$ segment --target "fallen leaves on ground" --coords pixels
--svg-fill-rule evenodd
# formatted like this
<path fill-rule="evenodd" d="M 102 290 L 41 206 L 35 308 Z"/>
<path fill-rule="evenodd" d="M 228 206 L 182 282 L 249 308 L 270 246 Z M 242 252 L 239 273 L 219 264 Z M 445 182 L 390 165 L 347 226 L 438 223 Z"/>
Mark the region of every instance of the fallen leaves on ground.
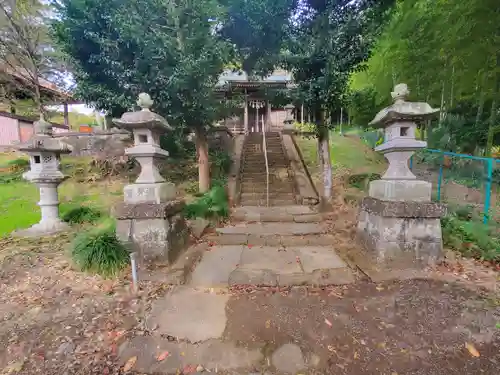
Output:
<path fill-rule="evenodd" d="M 470 354 L 474 357 L 480 357 L 480 354 L 473 344 L 469 343 L 466 343 L 465 345 Z"/>
<path fill-rule="evenodd" d="M 326 317 L 325 320 L 324 320 L 327 325 L 331 328 L 332 326 L 332 324 Z"/>
<path fill-rule="evenodd" d="M 167 351 L 165 351 L 161 353 L 157 356 L 157 360 L 159 361 L 162 361 L 166 359 L 169 355 L 169 352 Z"/>
<path fill-rule="evenodd" d="M 123 368 L 123 371 L 126 372 L 131 370 L 135 365 L 137 361 L 137 356 L 133 356 L 128 359 Z"/>

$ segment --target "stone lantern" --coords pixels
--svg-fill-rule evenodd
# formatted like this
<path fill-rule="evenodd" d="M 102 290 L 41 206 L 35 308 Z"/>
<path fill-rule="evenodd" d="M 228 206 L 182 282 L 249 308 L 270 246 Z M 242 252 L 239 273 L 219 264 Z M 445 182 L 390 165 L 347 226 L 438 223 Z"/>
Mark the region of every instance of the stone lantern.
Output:
<path fill-rule="evenodd" d="M 120 239 L 136 244 L 140 251 L 143 259 L 151 259 L 162 258 L 172 262 L 176 256 L 180 241 L 180 248 L 184 247 L 184 233 L 178 234 L 185 229 L 184 220 L 181 214 L 184 202 L 176 200 L 176 188 L 174 184 L 166 181 L 159 172 L 159 167 L 169 154 L 160 147 L 160 136 L 171 129 L 166 119 L 150 110 L 153 102 L 148 94 L 140 93 L 137 103 L 141 110 L 133 112 L 125 112 L 120 119 L 113 119 L 114 124 L 133 132 L 134 146 L 125 150 L 125 154 L 136 159 L 142 168 L 136 182 L 124 187 L 124 203 L 118 206 L 116 210 L 117 220 L 117 234 Z"/>
<path fill-rule="evenodd" d="M 416 140 L 417 121 L 424 121 L 437 115 L 439 111 L 426 103 L 410 102 L 405 101 L 410 92 L 404 83 L 395 86 L 392 96 L 394 104 L 380 111 L 370 125 L 384 128 L 385 136 L 384 143 L 375 149 L 383 154 L 390 165 L 381 180 L 371 181 L 369 188 L 369 195 L 362 202 L 358 226 L 358 232 L 366 247 L 373 250 L 377 260 L 382 261 L 404 257 L 426 263 L 436 261 L 442 254 L 442 239 L 440 219 L 446 212 L 445 206 L 431 202 L 432 183 L 418 180 L 409 168 L 408 161 L 416 150 L 427 147 L 427 142 Z"/>
<path fill-rule="evenodd" d="M 30 158 L 30 170 L 23 174 L 23 178 L 33 183 L 38 186 L 40 193 L 40 200 L 38 204 L 41 210 L 41 221 L 28 229 L 16 231 L 14 234 L 20 236 L 37 236 L 53 234 L 67 229 L 68 225 L 60 220 L 59 215 L 58 185 L 68 178 L 60 170 L 60 154 L 68 154 L 73 150 L 70 146 L 52 137 L 52 125 L 48 123 L 40 115 L 40 120 L 34 123 L 34 136 L 27 142 L 19 145 L 18 150 L 28 154 Z"/>
<path fill-rule="evenodd" d="M 293 104 L 288 104 L 284 107 L 285 111 L 285 118 L 283 122 L 284 122 L 284 130 L 289 132 L 294 130 L 293 129 L 293 124 L 294 120 L 293 116 L 293 112 L 295 108 Z"/>

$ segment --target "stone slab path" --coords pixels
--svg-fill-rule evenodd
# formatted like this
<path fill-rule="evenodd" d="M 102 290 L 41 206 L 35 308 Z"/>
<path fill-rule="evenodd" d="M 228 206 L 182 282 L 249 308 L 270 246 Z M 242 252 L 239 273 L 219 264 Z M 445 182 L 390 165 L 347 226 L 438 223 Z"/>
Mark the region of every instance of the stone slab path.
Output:
<path fill-rule="evenodd" d="M 355 281 L 355 276 L 344 261 L 339 257 L 331 247 L 314 246 L 282 247 L 241 245 L 228 246 L 212 246 L 204 255 L 192 274 L 188 285 L 199 287 L 225 287 L 246 284 L 268 286 L 280 286 L 309 284 L 322 285 L 351 283 Z"/>
<path fill-rule="evenodd" d="M 500 308 L 492 299 L 467 289 L 461 285 L 429 280 L 408 280 L 395 282 L 350 284 L 342 287 L 315 288 L 295 287 L 285 289 L 267 288 L 225 291 L 179 287 L 154 302 L 148 320 L 148 330 L 143 334 L 131 337 L 120 346 L 118 352 L 121 366 L 135 356 L 134 374 L 205 374 L 214 373 L 231 375 L 268 374 L 282 375 L 289 374 L 334 374 L 339 375 L 380 374 L 455 375 L 474 374 L 497 375 L 500 364 Z M 476 349 L 479 356 L 469 349 Z"/>

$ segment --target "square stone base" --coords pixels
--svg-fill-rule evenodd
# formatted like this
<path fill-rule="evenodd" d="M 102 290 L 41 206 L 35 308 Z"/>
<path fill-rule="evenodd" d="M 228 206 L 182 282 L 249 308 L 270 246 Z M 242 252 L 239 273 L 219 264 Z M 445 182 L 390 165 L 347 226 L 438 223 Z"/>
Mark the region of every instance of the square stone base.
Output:
<path fill-rule="evenodd" d="M 144 203 L 159 203 L 171 201 L 175 199 L 177 190 L 175 184 L 168 182 L 162 182 L 164 183 L 144 184 L 133 184 L 125 186 L 124 191 L 124 199 L 125 203 L 133 204 Z"/>
<path fill-rule="evenodd" d="M 170 264 L 174 262 L 183 251 L 187 248 L 189 232 L 186 223 L 182 214 L 184 203 L 179 201 L 173 201 L 171 202 L 156 204 L 122 204 L 116 208 L 117 226 L 117 234 L 118 238 L 132 247 L 132 251 L 138 252 L 141 263 L 149 263 L 153 262 L 166 263 Z"/>
<path fill-rule="evenodd" d="M 442 236 L 440 219 L 446 212 L 445 206 L 436 203 L 408 202 L 400 202 L 384 201 L 368 197 L 363 200 L 358 222 L 358 235 L 364 246 L 378 263 L 396 262 L 403 259 L 413 261 L 417 265 L 425 265 L 432 264 L 442 258 Z"/>
<path fill-rule="evenodd" d="M 432 184 L 426 181 L 414 180 L 376 180 L 369 183 L 369 196 L 377 199 L 393 201 L 431 202 Z"/>

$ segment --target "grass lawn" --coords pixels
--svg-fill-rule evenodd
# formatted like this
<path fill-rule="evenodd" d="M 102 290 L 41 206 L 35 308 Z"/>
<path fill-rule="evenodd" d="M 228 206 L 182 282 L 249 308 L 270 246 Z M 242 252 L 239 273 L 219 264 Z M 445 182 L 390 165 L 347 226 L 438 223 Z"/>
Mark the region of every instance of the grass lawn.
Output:
<path fill-rule="evenodd" d="M 16 229 L 27 228 L 40 220 L 40 210 L 37 204 L 39 200 L 39 191 L 35 185 L 23 180 L 0 184 L 0 237 L 6 236 Z M 122 191 L 125 181 L 120 179 L 106 181 L 86 182 L 81 178 L 72 177 L 61 184 L 59 188 L 60 211 L 61 215 L 77 205 L 90 205 L 108 213 L 112 206 L 122 199 Z M 83 168 L 88 162 L 88 158 L 63 158 L 62 163 L 68 174 L 76 173 L 81 177 Z M 0 154 L 0 166 L 4 166 L 11 160 L 16 159 L 20 155 L 11 154 Z"/>
<path fill-rule="evenodd" d="M 334 167 L 343 169 L 347 169 L 353 173 L 363 173 L 367 172 L 380 173 L 384 171 L 386 166 L 383 156 L 370 149 L 356 134 L 349 134 L 341 137 L 338 133 L 331 133 L 330 140 L 330 148 L 331 160 Z M 297 141 L 306 162 L 312 173 L 318 169 L 318 159 L 317 142 L 316 138 L 297 137 Z M 334 168 L 334 175 L 337 169 Z"/>

